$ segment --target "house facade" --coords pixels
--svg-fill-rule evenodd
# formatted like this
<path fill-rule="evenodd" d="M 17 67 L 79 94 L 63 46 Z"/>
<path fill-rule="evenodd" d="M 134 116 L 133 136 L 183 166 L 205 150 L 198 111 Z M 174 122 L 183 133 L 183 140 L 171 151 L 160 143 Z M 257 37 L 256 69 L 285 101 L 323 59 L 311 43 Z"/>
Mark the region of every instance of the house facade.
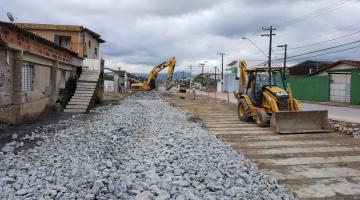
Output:
<path fill-rule="evenodd" d="M 318 101 L 328 101 L 346 103 L 356 104 L 360 104 L 360 61 L 346 60 L 341 60 L 327 66 L 307 77 L 301 77 L 289 78 L 288 82 L 289 81 L 294 92 L 294 96 L 299 99 L 305 100 Z"/>
<path fill-rule="evenodd" d="M 68 82 L 76 79 L 78 70 L 82 65 L 82 58 L 69 49 L 58 45 L 18 26 L 10 23 L 0 22 L 0 121 L 15 124 L 37 117 L 43 113 L 53 108 L 58 100 L 61 100 L 62 96 L 61 92 L 67 89 Z"/>
<path fill-rule="evenodd" d="M 39 24 L 27 23 L 17 23 L 16 25 L 20 27 L 36 34 L 63 47 L 71 50 L 77 53 L 80 58 L 87 59 L 100 59 L 99 49 L 100 51 L 100 44 L 105 42 L 100 35 L 82 26 L 68 25 Z"/>
<path fill-rule="evenodd" d="M 130 88 L 130 82 L 128 74 L 125 70 L 119 70 L 121 69 L 116 70 L 107 68 L 105 69 L 109 71 L 104 74 L 104 92 L 108 93 L 112 93 L 123 92 L 128 89 Z"/>

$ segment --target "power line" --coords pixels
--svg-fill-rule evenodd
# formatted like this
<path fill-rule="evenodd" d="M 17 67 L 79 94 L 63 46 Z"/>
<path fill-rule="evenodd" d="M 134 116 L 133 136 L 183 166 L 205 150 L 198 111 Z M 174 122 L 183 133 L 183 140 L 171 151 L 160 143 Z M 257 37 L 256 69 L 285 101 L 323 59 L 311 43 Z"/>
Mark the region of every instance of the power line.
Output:
<path fill-rule="evenodd" d="M 340 52 L 346 51 L 358 48 L 360 48 L 360 44 L 359 46 L 356 46 L 348 48 L 335 51 L 325 53 L 311 56 L 303 57 L 294 59 L 290 59 L 287 61 L 293 61 L 306 59 L 311 58 L 317 57 L 325 55 L 327 55 Z M 280 60 L 278 61 L 274 61 L 274 63 L 278 63 L 283 61 Z"/>
<path fill-rule="evenodd" d="M 310 44 L 296 47 L 290 48 L 287 50 L 291 50 L 304 48 L 317 45 L 333 41 L 347 37 L 360 33 L 360 31 L 357 31 L 346 35 L 344 35 L 334 38 L 326 40 L 323 41 Z"/>
<path fill-rule="evenodd" d="M 360 31 L 354 31 L 356 32 L 352 32 L 352 33 L 339 36 L 332 38 L 319 42 L 311 43 L 307 45 L 302 45 L 293 47 L 288 50 L 290 50 L 304 48 L 311 46 L 315 46 L 316 45 L 333 41 L 347 37 L 360 33 Z M 343 29 L 341 30 L 352 28 L 359 29 L 360 22 L 356 24 L 350 25 L 342 27 L 339 27 L 339 29 Z M 338 30 L 334 31 L 332 31 L 327 33 L 326 35 L 329 36 L 334 35 L 332 34 L 340 31 Z M 281 51 L 280 49 L 276 50 L 273 50 L 274 52 Z M 322 36 L 324 35 L 322 31 Z M 278 42 L 281 43 L 283 42 Z"/>
<path fill-rule="evenodd" d="M 287 57 L 289 58 L 293 58 L 305 55 L 307 55 L 320 52 L 325 51 L 336 48 L 349 45 L 352 44 L 359 43 L 360 41 L 360 40 L 356 40 L 358 41 L 355 41 L 347 43 L 334 46 L 330 47 L 317 50 L 304 53 L 299 54 L 297 55 Z M 281 60 L 283 59 L 276 59 L 273 61 Z"/>
<path fill-rule="evenodd" d="M 350 5 L 357 2 L 358 1 L 346 0 L 340 0 L 342 1 L 338 1 L 320 9 L 313 11 L 304 15 L 278 24 L 280 26 L 285 27 L 302 22 L 309 20 L 309 19 L 317 17 L 322 15 L 339 9 Z"/>
<path fill-rule="evenodd" d="M 335 5 L 339 3 L 345 3 L 346 1 L 344 2 L 344 0 L 339 0 L 341 1 L 338 1 L 327 6 L 311 12 L 295 18 L 285 21 L 279 24 L 287 24 L 291 22 L 291 21 L 295 21 L 300 20 L 309 16 L 311 16 L 318 13 L 331 8 L 338 5 Z"/>

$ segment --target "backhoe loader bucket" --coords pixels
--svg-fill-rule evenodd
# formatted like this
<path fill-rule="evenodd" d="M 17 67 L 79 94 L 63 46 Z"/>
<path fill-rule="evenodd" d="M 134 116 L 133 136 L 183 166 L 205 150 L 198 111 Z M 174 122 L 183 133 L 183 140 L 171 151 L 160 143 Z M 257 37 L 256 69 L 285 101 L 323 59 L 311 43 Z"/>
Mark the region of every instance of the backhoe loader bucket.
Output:
<path fill-rule="evenodd" d="M 330 126 L 328 120 L 328 110 L 321 110 L 317 111 L 288 111 L 276 112 L 271 115 L 270 125 L 274 132 L 282 134 L 299 133 L 307 133 L 326 132 L 330 132 Z"/>

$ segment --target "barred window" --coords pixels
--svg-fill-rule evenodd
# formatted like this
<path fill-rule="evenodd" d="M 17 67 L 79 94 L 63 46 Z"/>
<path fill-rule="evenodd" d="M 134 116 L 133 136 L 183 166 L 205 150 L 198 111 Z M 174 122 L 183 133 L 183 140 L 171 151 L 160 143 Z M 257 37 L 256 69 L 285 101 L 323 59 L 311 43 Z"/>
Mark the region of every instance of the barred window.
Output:
<path fill-rule="evenodd" d="M 32 91 L 33 87 L 33 66 L 29 65 L 24 65 L 22 66 L 21 83 L 21 90 L 24 91 Z"/>

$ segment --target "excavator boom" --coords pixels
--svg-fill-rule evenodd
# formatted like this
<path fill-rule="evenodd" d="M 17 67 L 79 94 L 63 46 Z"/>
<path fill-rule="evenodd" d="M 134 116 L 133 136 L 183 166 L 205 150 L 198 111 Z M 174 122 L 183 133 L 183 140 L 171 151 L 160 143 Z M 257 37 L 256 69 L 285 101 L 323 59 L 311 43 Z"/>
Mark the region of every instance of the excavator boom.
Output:
<path fill-rule="evenodd" d="M 134 91 L 143 91 L 150 90 L 154 89 L 153 84 L 153 82 L 156 78 L 159 72 L 168 67 L 169 68 L 168 71 L 165 82 L 165 86 L 166 90 L 170 90 L 171 89 L 173 85 L 171 81 L 172 81 L 172 78 L 176 63 L 176 61 L 175 57 L 174 57 L 169 60 L 164 62 L 157 66 L 153 68 L 149 74 L 146 82 L 142 83 L 135 83 L 131 85 L 131 90 Z"/>

